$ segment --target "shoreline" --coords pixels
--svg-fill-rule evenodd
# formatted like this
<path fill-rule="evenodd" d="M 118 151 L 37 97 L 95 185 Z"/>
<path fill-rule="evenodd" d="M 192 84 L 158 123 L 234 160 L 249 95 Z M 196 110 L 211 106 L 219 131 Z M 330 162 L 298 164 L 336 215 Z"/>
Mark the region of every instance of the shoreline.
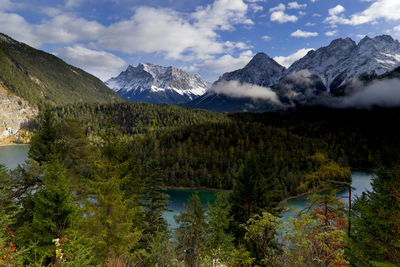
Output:
<path fill-rule="evenodd" d="M 219 189 L 207 187 L 195 187 L 177 186 L 163 186 L 164 189 L 169 190 L 196 190 L 211 191 L 216 192 L 220 191 L 225 192 L 231 192 L 232 190 L 223 189 Z"/>

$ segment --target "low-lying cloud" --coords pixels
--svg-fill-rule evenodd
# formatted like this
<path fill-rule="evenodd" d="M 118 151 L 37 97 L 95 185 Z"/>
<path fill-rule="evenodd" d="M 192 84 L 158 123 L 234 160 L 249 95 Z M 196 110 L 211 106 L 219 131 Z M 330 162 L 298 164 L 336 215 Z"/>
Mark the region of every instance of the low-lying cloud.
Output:
<path fill-rule="evenodd" d="M 354 107 L 355 108 L 370 108 L 374 106 L 387 107 L 391 107 L 400 106 L 400 79 L 389 79 L 391 80 L 376 81 L 364 88 L 348 96 L 342 98 L 340 104 L 339 102 L 339 107 L 348 108 Z"/>
<path fill-rule="evenodd" d="M 256 99 L 267 100 L 280 105 L 281 103 L 276 93 L 267 87 L 263 87 L 252 84 L 245 83 L 241 83 L 237 81 L 222 81 L 217 84 L 212 86 L 210 90 L 218 94 L 222 94 L 230 97 L 237 98 L 249 98 Z"/>

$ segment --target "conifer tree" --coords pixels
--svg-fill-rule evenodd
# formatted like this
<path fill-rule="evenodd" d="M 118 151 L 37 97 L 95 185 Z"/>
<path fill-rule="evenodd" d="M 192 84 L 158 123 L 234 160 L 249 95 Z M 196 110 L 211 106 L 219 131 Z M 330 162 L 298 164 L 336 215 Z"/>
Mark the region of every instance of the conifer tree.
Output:
<path fill-rule="evenodd" d="M 55 263 L 55 246 L 53 240 L 58 238 L 62 238 L 65 236 L 66 232 L 74 223 L 76 212 L 76 208 L 72 201 L 72 196 L 70 191 L 69 184 L 65 176 L 65 170 L 59 162 L 55 161 L 46 164 L 46 170 L 43 179 L 44 184 L 37 192 L 33 197 L 33 219 L 30 227 L 31 231 L 31 240 L 37 243 L 38 257 L 44 259 L 44 263 Z"/>
<path fill-rule="evenodd" d="M 181 211 L 179 215 L 174 218 L 179 225 L 176 231 L 176 236 L 178 256 L 179 257 L 184 260 L 185 264 L 190 267 L 199 266 L 201 257 L 205 255 L 205 238 L 207 227 L 205 217 L 205 211 L 200 201 L 198 193 L 196 191 L 189 200 L 189 204 L 185 207 L 185 211 Z"/>
<path fill-rule="evenodd" d="M 361 266 L 400 266 L 400 168 L 397 166 L 389 168 L 381 168 L 372 182 L 372 191 L 368 191 L 355 201 L 354 210 L 352 221 L 354 226 L 350 237 L 349 255 L 352 263 Z"/>
<path fill-rule="evenodd" d="M 134 218 L 137 214 L 138 208 L 132 203 L 132 199 L 126 196 L 123 190 L 123 185 L 125 176 L 124 167 L 124 163 L 120 163 L 119 154 L 121 147 L 117 136 L 113 128 L 109 124 L 103 137 L 103 143 L 100 148 L 101 152 L 100 159 L 94 163 L 94 177 L 90 182 L 93 195 L 88 203 L 88 209 L 84 221 L 85 231 L 89 238 L 100 263 L 105 265 L 110 264 L 129 264 L 133 265 L 140 261 L 140 257 L 141 251 L 135 250 L 141 235 L 140 231 L 133 225 Z"/>
<path fill-rule="evenodd" d="M 39 123 L 39 129 L 32 138 L 30 145 L 29 153 L 29 157 L 42 164 L 50 161 L 55 154 L 56 150 L 57 132 L 55 119 L 52 111 L 50 106 L 46 106 L 45 110 L 40 114 Z"/>
<path fill-rule="evenodd" d="M 207 242 L 208 252 L 213 259 L 217 259 L 221 262 L 227 262 L 234 248 L 233 243 L 233 238 L 229 232 L 229 229 L 232 219 L 230 215 L 230 205 L 228 201 L 228 197 L 226 193 L 222 192 L 218 192 L 216 200 L 214 204 L 209 206 L 209 211 L 207 217 L 208 230 L 206 244 Z"/>

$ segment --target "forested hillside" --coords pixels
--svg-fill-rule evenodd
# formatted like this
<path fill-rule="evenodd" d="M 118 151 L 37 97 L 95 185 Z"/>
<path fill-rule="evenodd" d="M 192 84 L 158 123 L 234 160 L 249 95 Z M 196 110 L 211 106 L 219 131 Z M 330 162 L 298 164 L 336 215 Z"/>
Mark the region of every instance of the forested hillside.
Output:
<path fill-rule="evenodd" d="M 382 168 L 373 182 L 373 190 L 357 200 L 353 209 L 349 210 L 335 194 L 338 188 L 350 185 L 351 172 L 348 166 L 345 149 L 324 140 L 294 133 L 295 129 L 267 125 L 257 122 L 230 121 L 224 115 L 165 106 L 120 104 L 112 106 L 73 106 L 86 109 L 70 109 L 67 113 L 92 123 L 94 118 L 102 124 L 91 131 L 75 119 L 55 117 L 55 112 L 49 109 L 44 110 L 39 117 L 37 130 L 31 141 L 28 162 L 10 173 L 0 165 L 0 264 L 8 266 L 152 266 L 234 266 L 397 266 L 400 262 L 400 252 L 398 248 L 399 225 L 399 167 L 394 161 Z M 207 213 L 197 194 L 193 195 L 185 208 L 175 219 L 180 225 L 170 232 L 162 213 L 167 210 L 168 196 L 162 192 L 166 185 L 207 186 L 232 189 L 229 193 L 220 191 L 214 204 L 210 205 Z M 286 223 L 281 221 L 279 203 L 284 197 L 300 192 L 311 192 L 307 213 L 300 213 Z M 134 111 L 149 111 L 125 129 L 123 117 Z M 95 110 L 109 108 L 101 118 Z M 141 124 L 140 133 L 131 129 Z M 379 241 L 379 247 L 370 245 Z M 155 119 L 161 127 L 156 128 Z M 392 153 L 393 160 L 398 156 Z"/>
<path fill-rule="evenodd" d="M 82 102 L 98 102 L 102 103 L 119 102 L 123 101 L 121 97 L 110 89 L 101 81 L 97 78 L 78 68 L 71 66 L 55 56 L 33 48 L 27 45 L 14 40 L 4 34 L 0 34 L 0 81 L 9 91 L 26 100 L 34 107 L 43 106 L 44 103 L 49 103 L 57 105 L 64 105 L 69 103 Z"/>

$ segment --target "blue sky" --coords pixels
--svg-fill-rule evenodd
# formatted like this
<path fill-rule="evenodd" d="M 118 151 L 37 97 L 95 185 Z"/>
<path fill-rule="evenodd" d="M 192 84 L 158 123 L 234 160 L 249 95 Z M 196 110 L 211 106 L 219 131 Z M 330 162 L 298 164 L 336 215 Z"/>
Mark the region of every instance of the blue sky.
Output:
<path fill-rule="evenodd" d="M 141 62 L 150 62 L 162 65 L 172 65 L 183 68 L 192 73 L 199 73 L 208 80 L 212 81 L 225 72 L 241 68 L 258 52 L 264 52 L 282 64 L 288 66 L 309 51 L 329 44 L 332 39 L 349 37 L 358 42 L 365 35 L 373 36 L 383 34 L 390 34 L 396 39 L 400 38 L 400 0 L 249 0 L 75 0 L 32 0 L 28 1 L 12 0 L 0 0 L 0 31 L 28 44 L 56 55 L 73 65 L 80 67 L 104 80 L 116 75 L 130 64 L 135 65 Z"/>

